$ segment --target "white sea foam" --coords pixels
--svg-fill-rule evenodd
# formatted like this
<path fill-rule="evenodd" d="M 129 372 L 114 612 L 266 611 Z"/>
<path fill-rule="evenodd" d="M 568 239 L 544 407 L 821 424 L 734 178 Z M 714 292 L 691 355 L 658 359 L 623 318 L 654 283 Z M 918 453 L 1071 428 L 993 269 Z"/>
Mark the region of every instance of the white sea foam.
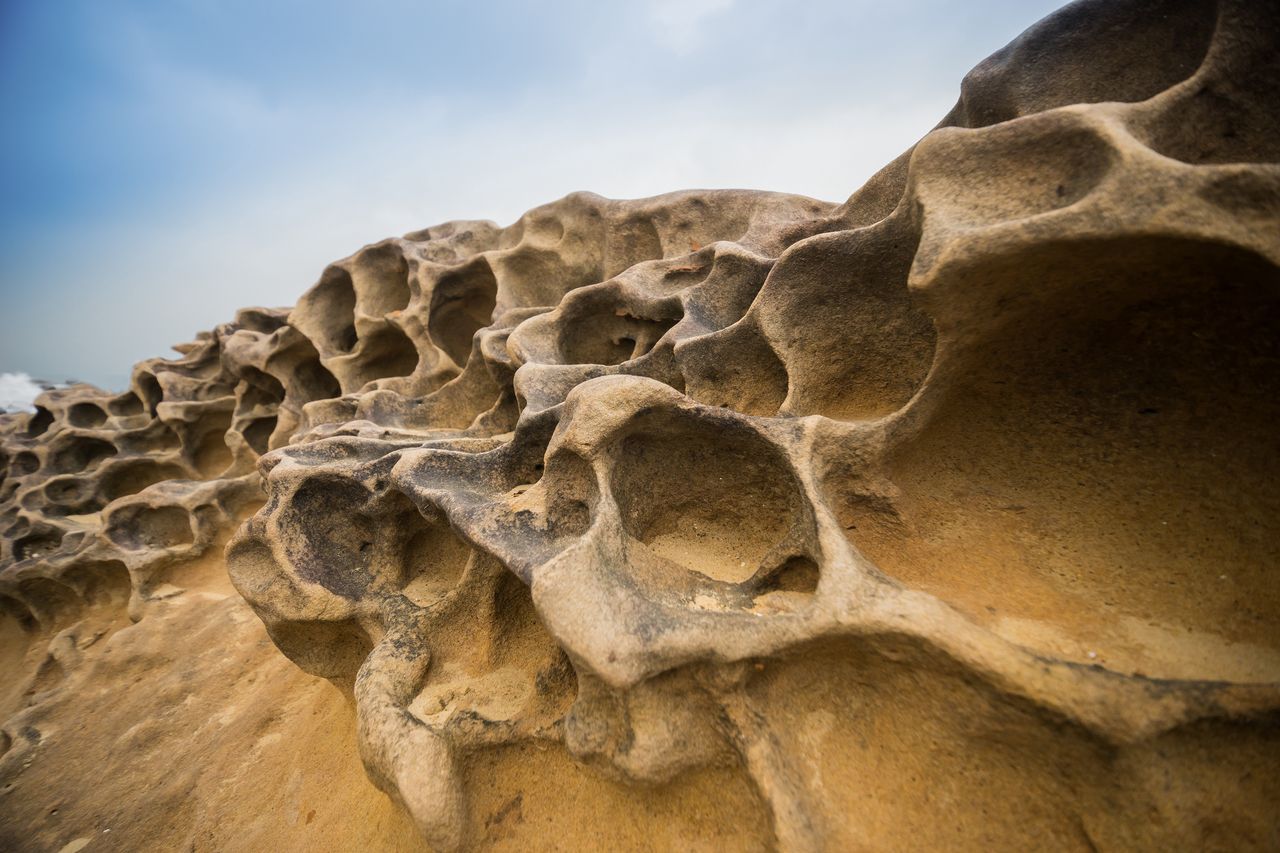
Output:
<path fill-rule="evenodd" d="M 0 373 L 0 412 L 34 411 L 34 399 L 44 390 L 25 373 L 6 373 Z"/>

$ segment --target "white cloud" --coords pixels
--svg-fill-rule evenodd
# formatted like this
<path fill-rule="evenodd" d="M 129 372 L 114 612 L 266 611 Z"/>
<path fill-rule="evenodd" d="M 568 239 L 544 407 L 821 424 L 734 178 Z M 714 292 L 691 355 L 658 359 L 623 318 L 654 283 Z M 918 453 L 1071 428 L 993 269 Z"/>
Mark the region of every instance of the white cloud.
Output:
<path fill-rule="evenodd" d="M 681 53 L 687 53 L 697 45 L 700 39 L 702 26 L 711 18 L 730 9 L 735 0 L 650 0 L 648 7 L 649 16 L 655 27 L 655 34 L 660 43 L 672 50 Z"/>
<path fill-rule="evenodd" d="M 776 70 L 748 79 L 707 58 L 742 59 L 743 50 L 768 48 L 777 3 L 734 4 L 734 0 L 643 0 L 624 28 L 590 32 L 574 65 L 494 92 L 451 90 L 447 74 L 441 86 L 405 87 L 399 77 L 353 95 L 291 84 L 271 88 L 227 68 L 207 67 L 127 28 L 114 43 L 122 73 L 144 97 L 133 108 L 151 111 L 134 124 L 170 134 L 160 151 L 191 175 L 124 208 L 75 217 L 13 243 L 0 258 L 0 280 L 26 283 L 0 311 L 0 365 L 40 376 L 72 376 L 108 387 L 123 387 L 130 365 L 231 317 L 240 305 L 289 305 L 314 282 L 324 265 L 371 241 L 453 219 L 488 218 L 508 225 L 526 209 L 581 189 L 616 198 L 636 198 L 684 188 L 735 187 L 793 192 L 838 202 L 930 129 L 953 104 L 965 59 L 943 68 L 924 63 L 918 77 L 901 80 L 886 71 L 884 51 L 866 33 L 845 32 L 867 48 L 842 55 L 839 75 L 791 56 L 796 38 L 808 46 L 817 12 L 795 16 L 802 26 L 754 65 Z M 945 44 L 938 19 L 924 29 L 928 44 Z M 636 61 L 670 73 L 653 77 L 632 74 Z M 733 27 L 734 39 L 716 38 L 719 27 Z M 208 140 L 187 153 L 174 145 Z M 66 251 L 68 234 L 75 234 L 76 252 Z"/>
<path fill-rule="evenodd" d="M 526 209 L 581 189 L 616 198 L 635 198 L 686 188 L 738 187 L 793 192 L 838 202 L 928 130 L 950 106 L 948 97 L 856 109 L 843 102 L 820 108 L 773 103 L 767 110 L 710 93 L 674 99 L 566 104 L 538 96 L 503 110 L 466 114 L 442 105 L 401 105 L 391 112 L 377 103 L 345 119 L 361 127 L 396 126 L 395 135 L 353 137 L 345 147 L 314 150 L 251 187 L 236 182 L 184 205 L 77 231 L 80 254 L 35 247 L 21 276 L 48 283 L 13 311 L 0 330 L 14 349 L 36 351 L 43 345 L 33 335 L 57 315 L 60 340 L 69 342 L 59 360 L 5 365 L 56 376 L 69 375 L 109 387 L 121 386 L 131 364 L 227 319 L 242 305 L 291 305 L 316 279 L 325 265 L 373 241 L 453 219 L 488 218 L 509 225 Z M 295 119 L 302 125 L 332 121 L 320 112 Z M 94 257 L 94 278 L 83 277 L 82 256 Z M 65 311 L 69 299 L 81 310 Z"/>

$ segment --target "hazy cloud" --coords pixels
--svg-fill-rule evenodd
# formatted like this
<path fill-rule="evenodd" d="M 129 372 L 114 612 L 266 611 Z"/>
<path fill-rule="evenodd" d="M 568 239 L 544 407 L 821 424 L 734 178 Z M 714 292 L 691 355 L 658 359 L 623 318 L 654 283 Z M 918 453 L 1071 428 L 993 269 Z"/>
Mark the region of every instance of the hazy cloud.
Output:
<path fill-rule="evenodd" d="M 734 0 L 649 0 L 649 13 L 654 23 L 657 37 L 661 43 L 678 52 L 687 52 L 695 47 L 699 41 L 700 29 L 718 14 L 726 12 L 733 6 Z"/>
<path fill-rule="evenodd" d="M 390 0 L 352 6 L 315 0 L 189 2 L 68 0 L 68 8 L 28 0 L 9 5 L 0 38 L 0 107 L 11 120 L 0 147 L 0 369 L 121 386 L 133 363 L 229 318 L 238 306 L 292 304 L 326 264 L 374 240 L 451 219 L 492 218 L 506 225 L 527 208 L 584 188 L 611 197 L 645 196 L 687 187 L 743 187 L 793 192 L 839 201 L 936 123 L 954 101 L 962 73 L 1050 8 L 1051 2 L 980 0 L 962 7 L 937 0 L 905 0 L 889 14 L 882 3 L 757 0 L 600 4 L 583 1 L 424 5 Z"/>

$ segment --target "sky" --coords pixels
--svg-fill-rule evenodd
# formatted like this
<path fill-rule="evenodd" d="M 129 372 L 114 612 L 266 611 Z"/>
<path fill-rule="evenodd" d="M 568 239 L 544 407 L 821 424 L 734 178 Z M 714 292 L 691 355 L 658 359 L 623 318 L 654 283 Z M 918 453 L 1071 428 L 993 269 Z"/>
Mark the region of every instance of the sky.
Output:
<path fill-rule="evenodd" d="M 525 210 L 580 189 L 628 199 L 684 188 L 739 187 L 787 191 L 839 202 L 937 123 L 957 98 L 963 73 L 1061 4 L 1036 0 L 637 0 L 468 0 L 464 2 L 269 0 L 0 0 L 0 370 L 52 380 L 79 379 L 113 390 L 125 387 L 131 365 L 231 318 L 239 306 L 291 306 L 327 264 L 377 240 L 453 219 L 490 219 L 508 225 Z"/>

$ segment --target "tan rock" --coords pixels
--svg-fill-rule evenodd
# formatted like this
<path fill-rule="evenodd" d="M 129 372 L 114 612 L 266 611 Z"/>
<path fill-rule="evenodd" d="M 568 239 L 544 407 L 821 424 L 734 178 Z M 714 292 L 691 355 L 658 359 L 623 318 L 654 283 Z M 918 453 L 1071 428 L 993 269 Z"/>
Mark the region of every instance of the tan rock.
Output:
<path fill-rule="evenodd" d="M 529 212 L 513 225 L 453 222 L 372 245 L 330 266 L 291 311 L 250 309 L 166 359 L 141 363 L 121 396 L 82 386 L 44 394 L 35 416 L 0 419 L 5 478 L 0 483 L 0 652 L 11 677 L 0 698 L 0 845 L 38 849 L 838 849 L 1274 849 L 1280 846 L 1280 292 L 1280 14 L 1271 3 L 1089 0 L 1054 14 L 971 72 L 950 115 L 842 205 L 771 193 L 697 190 L 626 202 L 579 193 Z"/>

